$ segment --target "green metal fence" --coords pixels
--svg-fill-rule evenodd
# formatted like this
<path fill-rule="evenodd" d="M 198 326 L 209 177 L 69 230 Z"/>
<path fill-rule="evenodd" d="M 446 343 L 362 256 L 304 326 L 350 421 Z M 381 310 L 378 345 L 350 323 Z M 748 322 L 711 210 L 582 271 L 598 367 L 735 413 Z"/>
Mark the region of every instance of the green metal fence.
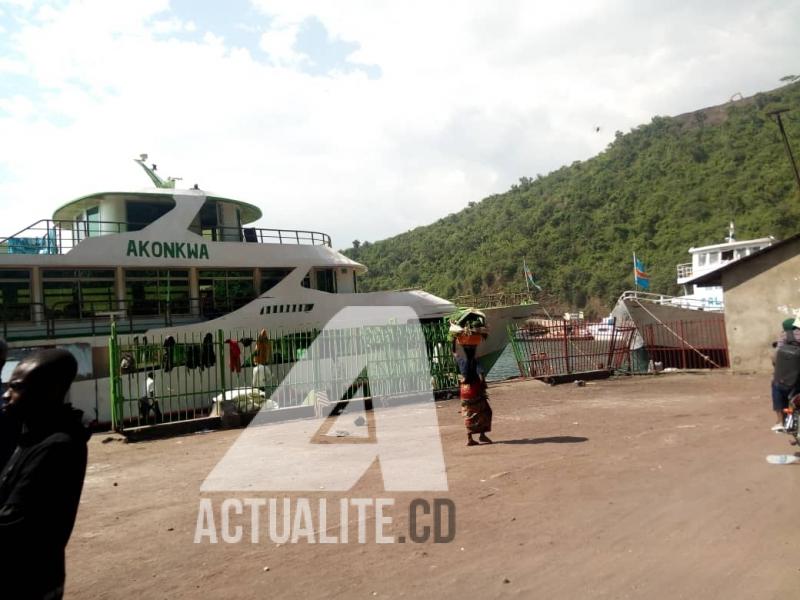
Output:
<path fill-rule="evenodd" d="M 119 335 L 113 327 L 109 342 L 111 373 L 112 422 L 116 430 L 201 418 L 217 413 L 225 400 L 241 414 L 253 413 L 263 409 L 278 410 L 351 400 L 356 397 L 389 399 L 393 397 L 451 390 L 457 386 L 457 370 L 447 337 L 449 324 L 442 321 L 423 324 L 405 324 L 319 330 L 279 330 L 266 332 L 246 330 L 177 333 L 155 337 L 144 335 Z M 313 345 L 314 357 L 309 357 Z"/>

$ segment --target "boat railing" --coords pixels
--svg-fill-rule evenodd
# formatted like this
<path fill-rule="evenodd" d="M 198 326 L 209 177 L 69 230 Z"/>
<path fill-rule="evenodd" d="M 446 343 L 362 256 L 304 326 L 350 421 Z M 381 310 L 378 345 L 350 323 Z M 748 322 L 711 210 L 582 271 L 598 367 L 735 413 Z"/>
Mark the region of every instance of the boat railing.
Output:
<path fill-rule="evenodd" d="M 53 255 L 66 254 L 84 240 L 88 238 L 139 230 L 145 227 L 146 223 L 99 221 L 45 220 L 41 220 L 6 238 L 0 238 L 0 254 L 38 254 Z M 196 232 L 211 241 L 274 244 L 324 245 L 331 248 L 331 237 L 327 234 L 313 231 L 272 229 L 241 227 L 216 227 Z"/>
<path fill-rule="evenodd" d="M 677 265 L 677 277 L 680 278 L 692 277 L 693 273 L 692 263 L 686 263 Z"/>
<path fill-rule="evenodd" d="M 675 297 L 673 296 L 640 291 L 629 290 L 622 293 L 620 299 L 622 300 L 631 299 L 644 300 L 652 302 L 663 303 Z"/>
<path fill-rule="evenodd" d="M 619 300 L 633 300 L 642 301 L 681 308 L 710 311 L 722 311 L 724 307 L 721 301 L 710 299 L 706 299 L 690 298 L 682 296 L 675 296 L 630 290 L 623 292 Z"/>
<path fill-rule="evenodd" d="M 131 230 L 140 229 L 146 225 L 126 222 L 57 220 L 45 219 L 39 221 L 8 237 L 0 240 L 0 254 L 49 254 L 54 255 L 67 253 L 82 241 L 88 238 L 121 233 Z"/>
<path fill-rule="evenodd" d="M 220 241 L 271 244 L 325 245 L 331 248 L 331 240 L 330 235 L 320 232 L 305 230 L 292 230 L 243 227 L 218 227 L 210 229 L 203 229 L 202 235 L 212 241 Z"/>
<path fill-rule="evenodd" d="M 120 301 L 110 300 L 77 302 L 9 304 L 0 304 L 0 336 L 9 341 L 45 338 L 58 338 L 88 335 L 103 335 L 109 333 L 112 320 L 117 322 L 119 332 L 138 333 L 156 327 L 168 327 L 176 324 L 209 320 L 231 312 L 255 299 L 251 296 L 220 299 L 205 298 L 184 298 L 167 300 L 131 299 Z"/>
<path fill-rule="evenodd" d="M 458 306 L 466 306 L 476 308 L 495 308 L 499 307 L 535 304 L 532 294 L 528 292 L 511 292 L 507 293 L 500 293 L 481 295 L 465 295 L 456 297 L 452 302 Z"/>

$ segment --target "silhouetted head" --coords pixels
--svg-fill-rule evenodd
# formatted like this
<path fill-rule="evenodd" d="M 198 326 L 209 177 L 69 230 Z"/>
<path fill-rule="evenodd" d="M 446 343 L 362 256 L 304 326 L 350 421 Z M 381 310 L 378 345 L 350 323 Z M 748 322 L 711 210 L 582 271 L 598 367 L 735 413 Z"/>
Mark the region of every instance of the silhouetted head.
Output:
<path fill-rule="evenodd" d="M 47 349 L 30 355 L 21 360 L 15 368 L 8 383 L 8 388 L 4 396 L 6 403 L 6 410 L 14 413 L 23 420 L 34 420 L 52 415 L 63 402 L 71 384 L 77 373 L 78 363 L 69 351 L 58 349 Z"/>
<path fill-rule="evenodd" d="M 7 360 L 7 354 L 8 350 L 6 342 L 0 338 L 0 370 L 1 372 Z"/>

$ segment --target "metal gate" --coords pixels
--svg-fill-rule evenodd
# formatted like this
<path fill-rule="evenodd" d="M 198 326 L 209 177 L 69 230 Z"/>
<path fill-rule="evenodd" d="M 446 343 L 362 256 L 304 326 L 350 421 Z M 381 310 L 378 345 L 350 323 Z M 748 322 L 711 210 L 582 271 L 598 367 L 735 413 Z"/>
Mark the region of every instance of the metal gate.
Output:
<path fill-rule="evenodd" d="M 720 313 L 709 316 L 701 320 L 686 320 L 645 324 L 640 331 L 650 360 L 664 368 L 694 369 L 723 368 L 729 367 L 729 357 L 724 315 Z"/>
<path fill-rule="evenodd" d="M 595 322 L 586 321 L 582 319 L 541 319 L 520 324 L 512 323 L 508 329 L 509 338 L 522 376 L 550 380 L 594 373 L 600 374 L 629 369 L 631 364 L 630 345 L 636 329 L 631 323 L 618 324 L 614 319 Z"/>
<path fill-rule="evenodd" d="M 444 321 L 424 324 L 404 324 L 327 330 L 231 331 L 192 332 L 158 336 L 136 335 L 118 335 L 114 326 L 109 339 L 112 425 L 116 431 L 203 418 L 218 413 L 223 402 L 228 402 L 240 414 L 252 414 L 264 408 L 277 411 L 328 402 L 348 401 L 357 395 L 361 398 L 407 396 L 433 390 L 439 392 L 457 388 L 457 369 L 448 340 L 448 324 Z M 307 349 L 318 339 L 323 360 L 306 360 Z M 367 366 L 358 372 L 351 372 L 353 360 L 344 360 L 355 355 L 365 357 Z M 419 326 L 425 339 L 424 357 L 419 346 Z"/>

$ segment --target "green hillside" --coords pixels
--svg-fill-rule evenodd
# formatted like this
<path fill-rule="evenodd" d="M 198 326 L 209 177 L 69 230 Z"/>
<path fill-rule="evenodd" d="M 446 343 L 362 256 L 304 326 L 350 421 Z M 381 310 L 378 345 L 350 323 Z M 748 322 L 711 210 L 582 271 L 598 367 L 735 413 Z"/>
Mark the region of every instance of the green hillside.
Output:
<path fill-rule="evenodd" d="M 776 123 L 765 113 L 781 106 L 792 109 L 782 117 L 796 156 L 800 151 L 800 82 L 738 101 L 674 117 L 658 117 L 626 134 L 617 131 L 615 141 L 598 156 L 559 169 L 545 176 L 523 177 L 508 192 L 486 198 L 434 223 L 379 242 L 365 242 L 344 252 L 371 269 L 360 282 L 362 290 L 420 287 L 449 299 L 460 294 L 523 290 L 522 262 L 524 256 L 544 290 L 573 307 L 601 310 L 632 285 L 632 251 L 645 260 L 652 277 L 651 290 L 674 294 L 677 263 L 689 262 L 688 247 L 723 242 L 729 220 L 735 220 L 738 240 L 771 235 L 780 239 L 800 230 L 800 198 Z"/>

